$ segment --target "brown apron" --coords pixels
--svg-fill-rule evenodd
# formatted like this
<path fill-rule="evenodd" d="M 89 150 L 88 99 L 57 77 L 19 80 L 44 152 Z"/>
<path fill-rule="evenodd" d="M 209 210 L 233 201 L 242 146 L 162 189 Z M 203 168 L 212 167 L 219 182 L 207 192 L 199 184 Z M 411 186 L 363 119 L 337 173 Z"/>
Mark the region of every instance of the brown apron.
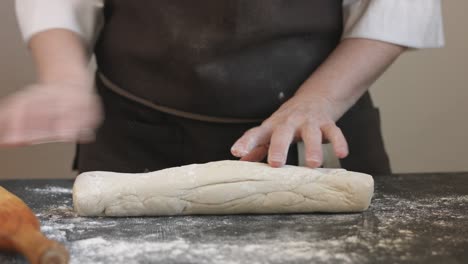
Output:
<path fill-rule="evenodd" d="M 97 85 L 104 102 L 106 119 L 98 131 L 96 143 L 78 146 L 75 168 L 80 171 L 99 170 L 134 172 L 153 170 L 190 163 L 233 158 L 229 153 L 230 146 L 248 129 L 258 124 L 273 113 L 281 104 L 292 96 L 297 89 L 327 57 L 339 42 L 342 29 L 342 0 L 211 0 L 198 1 L 184 0 L 154 0 L 148 1 L 106 0 L 104 11 L 105 23 L 95 49 L 99 72 Z M 358 139 L 359 143 L 350 142 L 351 154 L 356 147 L 370 146 L 386 159 L 387 164 L 377 163 L 356 166 L 362 171 L 375 166 L 385 174 L 388 169 L 388 161 L 381 141 L 378 117 L 369 99 L 362 100 L 362 111 L 355 111 L 350 120 L 358 114 L 366 125 L 356 130 L 342 127 L 345 132 Z M 297 163 L 296 146 L 292 146 L 289 162 L 293 164 Z M 353 168 L 354 160 L 352 156 L 342 162 L 346 167 Z M 375 124 L 368 124 L 364 120 L 370 111 Z M 359 136 L 368 126 L 374 129 L 364 134 L 365 145 Z M 359 156 L 359 162 L 378 162 Z M 368 153 L 360 149 L 355 153 Z M 347 126 L 345 121 L 338 123 Z"/>

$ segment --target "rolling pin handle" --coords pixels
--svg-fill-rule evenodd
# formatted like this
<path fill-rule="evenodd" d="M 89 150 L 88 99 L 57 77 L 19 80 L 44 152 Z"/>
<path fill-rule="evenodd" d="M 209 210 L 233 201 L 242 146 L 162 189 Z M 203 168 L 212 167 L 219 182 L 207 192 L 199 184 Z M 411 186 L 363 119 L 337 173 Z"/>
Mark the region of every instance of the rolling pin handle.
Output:
<path fill-rule="evenodd" d="M 27 257 L 30 264 L 67 264 L 69 261 L 69 255 L 67 250 L 63 246 L 56 242 L 48 239 L 40 232 L 31 227 L 31 228 L 22 227 L 16 234 L 14 239 L 17 250 Z"/>

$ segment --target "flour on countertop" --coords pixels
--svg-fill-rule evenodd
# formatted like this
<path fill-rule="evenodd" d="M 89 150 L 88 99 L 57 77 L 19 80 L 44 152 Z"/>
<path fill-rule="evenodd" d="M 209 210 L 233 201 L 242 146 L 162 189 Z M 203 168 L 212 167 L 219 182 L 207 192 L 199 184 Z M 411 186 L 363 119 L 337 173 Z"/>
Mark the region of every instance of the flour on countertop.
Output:
<path fill-rule="evenodd" d="M 260 259 L 259 264 L 267 260 L 277 264 L 290 261 L 315 261 L 323 263 L 333 260 L 342 263 L 352 263 L 362 257 L 356 255 L 349 255 L 344 252 L 346 243 L 342 238 L 325 240 L 306 241 L 298 237 L 298 241 L 283 241 L 279 240 L 267 241 L 259 238 L 257 242 L 254 238 L 251 242 L 241 241 L 229 241 L 225 243 L 188 241 L 182 238 L 165 241 L 153 241 L 158 238 L 153 233 L 135 238 L 121 239 L 108 238 L 99 236 L 70 241 L 69 236 L 73 234 L 91 233 L 92 231 L 117 225 L 120 220 L 116 218 L 94 218 L 70 217 L 71 207 L 61 206 L 49 209 L 60 216 L 41 219 L 42 227 L 41 229 L 47 237 L 64 243 L 71 253 L 71 263 L 135 263 L 160 261 L 164 262 L 176 261 L 186 263 L 196 263 L 200 261 L 204 263 L 244 263 L 238 257 L 239 255 Z M 173 222 L 175 226 L 203 225 L 215 228 L 220 224 L 227 226 L 232 226 L 232 222 L 227 219 L 216 223 L 208 222 L 196 217 L 180 217 Z M 129 218 L 133 225 L 145 225 L 145 218 Z M 354 244 L 358 238 L 355 237 L 346 241 Z"/>
<path fill-rule="evenodd" d="M 71 189 L 46 185 L 46 188 L 26 188 L 43 197 L 48 194 L 53 198 L 50 203 L 41 205 L 36 214 L 41 221 L 41 231 L 49 238 L 63 243 L 70 251 L 72 264 L 103 263 L 226 263 L 230 264 L 245 263 L 376 263 L 383 261 L 378 256 L 390 257 L 396 262 L 415 263 L 413 252 L 421 249 L 421 242 L 430 238 L 431 249 L 427 249 L 428 255 L 443 258 L 450 257 L 452 247 L 468 243 L 465 236 L 449 236 L 465 229 L 468 217 L 465 209 L 468 203 L 468 195 L 458 195 L 452 194 L 420 197 L 391 195 L 377 191 L 369 210 L 361 214 L 336 214 L 332 215 L 302 214 L 282 216 L 275 215 L 241 216 L 202 216 L 134 218 L 94 218 L 78 217 L 72 208 Z M 23 259 L 0 255 L 0 263 L 16 264 L 25 263 Z M 333 230 L 333 232 L 322 232 L 317 226 Z"/>
<path fill-rule="evenodd" d="M 328 261 L 333 260 L 342 263 L 350 263 L 352 256 L 351 257 L 343 253 L 330 254 L 330 248 L 334 247 L 340 242 L 334 241 L 321 243 L 319 247 L 314 242 L 300 241 L 281 243 L 249 244 L 235 244 L 193 243 L 180 239 L 168 242 L 125 241 L 105 240 L 102 236 L 74 242 L 70 248 L 72 252 L 80 252 L 79 257 L 72 259 L 72 263 L 104 263 L 104 259 L 100 260 L 102 256 L 106 256 L 105 261 L 111 263 L 142 263 L 141 259 L 134 259 L 138 256 L 145 256 L 144 259 L 148 261 L 172 261 L 176 260 L 181 263 L 191 263 L 197 260 L 206 263 L 243 263 L 243 261 L 235 258 L 241 254 L 245 257 L 251 256 L 260 259 L 274 261 L 278 263 L 292 261 Z"/>
<path fill-rule="evenodd" d="M 357 252 L 350 254 L 346 249 L 350 247 L 355 247 L 373 255 L 381 250 L 400 254 L 399 259 L 403 261 L 411 261 L 412 256 L 406 253 L 408 248 L 412 247 L 413 241 L 418 235 L 412 231 L 400 227 L 413 221 L 425 221 L 426 217 L 443 214 L 447 217 L 468 219 L 468 215 L 451 215 L 443 210 L 434 211 L 430 209 L 447 205 L 466 205 L 468 196 L 449 196 L 436 199 L 426 199 L 410 200 L 393 196 L 385 196 L 374 200 L 372 207 L 377 208 L 372 217 L 357 225 L 349 226 L 350 230 L 355 229 L 375 229 L 376 234 L 358 231 L 354 234 L 326 239 L 306 239 L 299 234 L 296 240 L 282 239 L 280 237 L 272 242 L 261 238 L 238 242 L 226 240 L 222 243 L 189 241 L 181 237 L 169 240 L 157 241 L 167 227 L 161 226 L 157 234 L 150 233 L 142 236 L 126 238 L 122 236 L 118 239 L 101 235 L 84 239 L 70 240 L 70 235 L 91 233 L 95 231 L 118 226 L 122 218 L 85 218 L 74 215 L 71 207 L 64 206 L 52 207 L 49 211 L 53 212 L 59 216 L 42 219 L 42 231 L 49 237 L 65 243 L 72 253 L 72 263 L 136 263 L 157 261 L 166 262 L 174 261 L 192 263 L 199 261 L 205 263 L 243 263 L 236 256 L 252 257 L 260 260 L 274 263 L 291 262 L 310 262 L 325 263 L 329 262 L 346 263 L 357 263 L 367 261 L 367 255 Z M 188 217 L 174 218 L 173 227 L 192 226 L 204 225 L 206 227 L 216 228 L 221 225 L 227 228 L 233 224 L 228 217 L 219 222 L 206 221 L 206 218 Z M 149 218 L 128 218 L 125 220 L 136 226 L 143 226 Z M 343 221 L 362 216 L 356 215 L 338 215 L 327 216 L 333 220 Z M 443 247 L 433 249 L 432 255 L 441 255 L 445 252 Z M 307 215 L 291 216 L 299 222 L 307 221 Z M 433 223 L 443 228 L 452 228 L 446 223 L 442 221 Z M 399 208 L 398 213 L 392 210 L 394 204 Z M 393 235 L 397 231 L 398 236 Z"/>
<path fill-rule="evenodd" d="M 59 193 L 70 194 L 72 193 L 72 189 L 59 187 L 53 186 L 47 186 L 44 188 L 26 188 L 27 191 L 34 191 L 34 192 L 47 194 L 54 193 Z"/>

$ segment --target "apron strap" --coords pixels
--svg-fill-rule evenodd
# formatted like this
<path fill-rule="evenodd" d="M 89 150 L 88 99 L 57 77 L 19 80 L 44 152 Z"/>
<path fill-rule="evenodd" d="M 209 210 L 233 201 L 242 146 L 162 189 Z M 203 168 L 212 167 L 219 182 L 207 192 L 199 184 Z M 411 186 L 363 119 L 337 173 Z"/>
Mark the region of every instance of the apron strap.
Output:
<path fill-rule="evenodd" d="M 232 124 L 253 123 L 258 123 L 264 121 L 261 119 L 253 119 L 231 118 L 220 117 L 203 115 L 179 110 L 164 106 L 156 104 L 150 101 L 140 97 L 136 96 L 121 88 L 108 79 L 105 75 L 98 71 L 97 75 L 99 79 L 105 87 L 122 96 L 133 101 L 145 106 L 161 112 L 184 118 L 200 121 L 216 123 L 228 123 Z"/>

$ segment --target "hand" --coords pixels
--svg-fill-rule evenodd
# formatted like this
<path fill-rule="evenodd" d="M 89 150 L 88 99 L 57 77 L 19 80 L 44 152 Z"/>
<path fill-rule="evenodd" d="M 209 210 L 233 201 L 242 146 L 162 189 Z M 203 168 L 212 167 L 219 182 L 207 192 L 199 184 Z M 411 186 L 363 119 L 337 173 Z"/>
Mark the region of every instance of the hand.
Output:
<path fill-rule="evenodd" d="M 100 100 L 93 90 L 91 84 L 50 83 L 48 84 L 35 84 L 27 87 L 23 90 L 9 96 L 0 101 L 0 146 L 14 146 L 36 144 L 48 142 L 87 142 L 93 140 L 94 136 L 94 130 L 98 125 L 102 119 L 102 113 Z"/>
<path fill-rule="evenodd" d="M 342 158 L 348 156 L 348 148 L 346 140 L 340 129 L 335 124 L 335 120 L 338 119 L 340 114 L 334 112 L 333 104 L 329 100 L 322 96 L 314 96 L 306 98 L 302 98 L 296 95 L 284 104 L 269 118 L 265 120 L 262 124 L 247 131 L 233 146 L 231 150 L 233 155 L 247 161 L 262 161 L 268 154 L 268 163 L 274 167 L 280 167 L 285 164 L 289 147 L 292 142 L 302 139 L 305 145 L 305 155 L 306 165 L 312 168 L 319 167 L 323 162 L 323 157 L 321 145 L 323 141 L 328 141 L 332 143 L 334 151 L 337 157 Z"/>

